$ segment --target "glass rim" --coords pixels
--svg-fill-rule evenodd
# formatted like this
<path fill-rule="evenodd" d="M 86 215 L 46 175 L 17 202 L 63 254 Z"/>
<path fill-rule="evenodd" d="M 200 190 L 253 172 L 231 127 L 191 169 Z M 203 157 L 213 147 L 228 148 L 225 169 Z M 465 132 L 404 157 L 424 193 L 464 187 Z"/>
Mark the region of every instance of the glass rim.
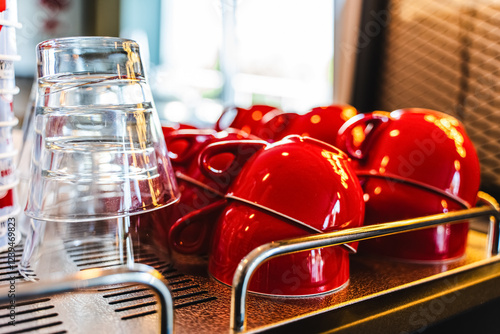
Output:
<path fill-rule="evenodd" d="M 136 41 L 129 39 L 117 37 L 103 36 L 76 36 L 72 37 L 67 37 L 51 39 L 46 40 L 41 42 L 37 44 L 36 49 L 40 51 L 56 48 L 90 47 L 106 47 L 116 49 L 123 48 L 123 44 L 128 43 L 131 49 L 139 49 L 139 45 Z"/>
<path fill-rule="evenodd" d="M 133 211 L 122 211 L 109 213 L 108 215 L 104 214 L 97 214 L 93 216 L 86 215 L 74 216 L 76 217 L 52 216 L 43 214 L 43 212 L 38 210 L 40 214 L 38 215 L 34 212 L 28 209 L 28 207 L 25 208 L 24 213 L 28 218 L 41 221 L 70 223 L 87 222 L 98 221 L 130 217 L 155 211 L 162 209 L 168 206 L 174 205 L 180 201 L 180 193 L 176 193 L 175 197 L 159 205 L 145 209 Z"/>

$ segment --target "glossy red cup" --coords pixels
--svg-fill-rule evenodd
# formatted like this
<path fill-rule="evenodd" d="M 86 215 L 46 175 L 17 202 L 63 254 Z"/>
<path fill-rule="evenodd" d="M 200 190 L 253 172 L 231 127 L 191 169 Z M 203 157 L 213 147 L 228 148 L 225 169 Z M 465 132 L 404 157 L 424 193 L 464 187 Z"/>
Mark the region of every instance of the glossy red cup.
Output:
<path fill-rule="evenodd" d="M 13 214 L 18 214 L 16 213 L 19 209 L 19 206 L 15 190 L 15 184 L 8 187 L 0 187 L 0 216 L 7 216 Z"/>
<path fill-rule="evenodd" d="M 12 188 L 8 189 L 5 189 L 1 190 L 0 188 L 0 209 L 11 207 L 13 207 L 15 203 L 14 199 L 14 195 L 13 190 Z"/>
<path fill-rule="evenodd" d="M 163 129 L 169 157 L 171 161 L 173 169 L 177 172 L 180 171 L 184 172 L 189 168 L 193 161 L 196 161 L 197 155 L 215 136 L 217 132 L 215 130 L 207 129 L 190 129 L 168 130 Z"/>
<path fill-rule="evenodd" d="M 178 123 L 174 124 L 166 125 L 168 124 L 162 124 L 162 132 L 165 138 L 166 137 L 169 135 L 169 134 L 178 130 L 192 130 L 197 129 L 196 127 L 191 125 L 181 123 Z"/>
<path fill-rule="evenodd" d="M 226 195 L 229 202 L 218 220 L 214 231 L 209 262 L 209 271 L 214 278 L 231 286 L 234 273 L 240 261 L 253 249 L 268 242 L 360 226 L 363 220 L 364 206 L 361 187 L 348 162 L 347 156 L 336 148 L 318 140 L 296 136 L 290 136 L 273 144 L 267 144 L 250 157 L 232 183 Z M 349 247 L 355 250 L 357 245 L 353 244 L 302 252 L 273 259 L 258 269 L 250 284 L 250 291 L 269 295 L 308 296 L 334 291 L 347 283 L 349 276 Z M 210 160 L 220 154 L 238 154 L 248 143 L 235 141 L 216 143 L 206 147 L 200 155 L 200 163 L 204 172 L 213 179 L 228 177 L 226 171 L 213 167 Z"/>
<path fill-rule="evenodd" d="M 397 182 L 386 179 L 373 177 L 367 178 L 360 177 L 363 186 L 366 204 L 365 225 L 368 225 L 412 218 L 440 213 L 444 213 L 467 208 L 464 204 L 450 197 L 444 196 L 440 193 L 408 183 Z M 457 224 L 445 224 L 432 228 L 367 240 L 360 243 L 359 254 L 373 254 L 390 258 L 419 262 L 436 262 L 457 259 L 461 257 L 465 252 L 468 233 L 468 223 L 459 223 Z"/>
<path fill-rule="evenodd" d="M 204 148 L 213 143 L 231 140 L 254 140 L 256 138 L 238 129 L 228 129 L 224 131 L 216 132 L 212 130 L 180 130 L 169 133 L 165 138 L 171 162 L 175 172 L 181 194 L 180 200 L 171 216 L 169 225 L 175 225 L 169 243 L 175 251 L 185 254 L 205 254 L 208 250 L 208 235 L 210 235 L 215 221 L 222 209 L 215 210 L 213 204 L 224 200 L 224 195 L 230 184 L 231 178 L 215 180 L 209 178 L 201 172 L 198 161 L 199 154 Z M 210 162 L 218 168 L 225 169 L 228 165 L 232 168 L 230 172 L 236 175 L 239 171 L 241 166 L 233 155 L 219 155 Z M 254 146 L 250 146 L 246 152 L 240 152 L 238 158 L 240 162 L 255 153 Z M 192 212 L 196 212 L 196 216 L 206 211 L 203 215 L 203 220 L 198 219 L 194 220 Z M 182 219 L 182 223 L 174 224 L 178 219 Z"/>
<path fill-rule="evenodd" d="M 20 210 L 15 191 L 15 183 L 9 187 L 4 187 L 0 186 L 0 252 L 8 251 L 9 245 L 19 243 L 21 237 L 19 228 L 16 228 L 17 217 Z"/>
<path fill-rule="evenodd" d="M 231 128 L 239 129 L 249 134 L 255 135 L 260 138 L 265 139 L 262 132 L 267 122 L 276 115 L 283 113 L 283 111 L 275 107 L 264 105 L 253 105 L 248 109 L 237 107 L 226 108 L 215 125 L 215 130 L 219 131 Z"/>
<path fill-rule="evenodd" d="M 262 265 L 253 275 L 250 283 L 249 290 L 257 293 L 276 296 L 311 296 L 335 291 L 345 286 L 349 278 L 349 252 L 344 248 L 337 246 L 301 252 L 272 259 Z M 231 201 L 221 215 L 215 229 L 212 251 L 209 262 L 209 271 L 213 277 L 224 284 L 231 285 L 235 271 L 240 261 L 252 250 L 268 242 L 284 239 L 302 237 L 311 233 L 299 227 L 287 222 L 280 217 L 238 201 Z"/>
<path fill-rule="evenodd" d="M 275 141 L 293 134 L 317 139 L 325 142 L 331 145 L 336 145 L 337 134 L 339 130 L 345 122 L 357 114 L 357 110 L 353 107 L 348 105 L 331 105 L 329 106 L 317 107 L 302 115 L 290 113 L 279 114 L 275 116 L 265 124 L 265 128 L 270 130 L 261 132 L 272 134 L 265 138 L 261 136 L 264 139 L 270 138 L 270 141 Z"/>
<path fill-rule="evenodd" d="M 134 246 L 134 260 L 141 262 L 144 256 L 149 256 L 153 253 L 165 260 L 171 260 L 171 250 L 167 242 L 169 229 L 172 223 L 172 217 L 176 212 L 179 199 L 178 200 L 164 207 L 154 210 L 127 216 L 128 224 L 129 239 Z M 103 207 L 98 209 L 110 212 L 116 212 L 123 206 L 121 194 L 111 193 L 99 202 Z M 116 229 L 118 228 L 117 219 L 109 219 L 96 222 L 99 227 L 97 234 L 106 232 L 111 234 L 118 233 Z M 142 197 L 132 196 L 130 205 L 135 208 L 143 202 L 152 202 L 151 195 L 142 189 Z M 83 224 L 82 231 L 91 226 Z"/>
<path fill-rule="evenodd" d="M 390 112 L 376 112 L 357 116 L 346 122 L 339 132 L 338 145 L 353 159 L 353 165 L 365 191 L 366 208 L 365 225 L 434 214 L 472 207 L 475 203 L 480 182 L 480 170 L 476 152 L 461 123 L 456 119 L 443 113 L 426 109 L 403 109 Z M 379 254 L 405 260 L 427 262 L 449 260 L 462 256 L 465 251 L 468 223 L 449 224 L 425 230 L 365 241 L 361 247 L 373 254 Z"/>
<path fill-rule="evenodd" d="M 167 243 L 170 226 L 171 218 L 176 212 L 177 203 L 152 211 L 141 214 L 130 216 L 130 228 L 132 241 L 134 245 L 141 246 L 134 249 L 134 256 L 136 259 L 140 259 L 153 252 L 165 259 L 171 259 L 172 255 L 170 245 Z"/>

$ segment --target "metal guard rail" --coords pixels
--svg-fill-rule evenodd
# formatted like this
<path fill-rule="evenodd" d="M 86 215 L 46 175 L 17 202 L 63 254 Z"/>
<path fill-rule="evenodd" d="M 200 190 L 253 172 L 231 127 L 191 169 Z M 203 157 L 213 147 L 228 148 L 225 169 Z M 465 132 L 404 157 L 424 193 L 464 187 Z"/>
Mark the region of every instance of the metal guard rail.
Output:
<path fill-rule="evenodd" d="M 498 204 L 493 197 L 483 192 L 479 192 L 478 196 L 480 207 L 439 214 L 423 217 L 354 228 L 328 233 L 312 235 L 304 237 L 278 241 L 265 244 L 251 251 L 239 264 L 233 278 L 231 298 L 230 330 L 236 333 L 246 331 L 246 297 L 250 280 L 254 272 L 265 262 L 273 258 L 293 253 L 358 241 L 416 230 L 427 228 L 446 223 L 456 223 L 468 219 L 486 216 L 490 216 L 490 224 L 488 234 L 488 251 L 493 255 L 499 254 L 499 235 L 500 209 Z"/>
<path fill-rule="evenodd" d="M 174 330 L 174 317 L 173 300 L 170 292 L 167 286 L 161 281 L 162 275 L 152 267 L 142 264 L 134 264 L 131 266 L 121 266 L 116 268 L 104 269 L 91 269 L 82 271 L 75 274 L 69 275 L 61 279 L 53 279 L 41 282 L 28 282 L 18 285 L 15 292 L 15 302 L 26 300 L 79 290 L 100 287 L 108 285 L 137 283 L 145 285 L 152 289 L 160 300 L 159 323 L 158 327 L 159 333 L 166 334 L 172 334 Z M 0 304 L 10 304 L 9 292 L 9 288 L 0 290 Z"/>
<path fill-rule="evenodd" d="M 246 330 L 246 298 L 249 283 L 254 272 L 265 262 L 276 257 L 293 253 L 358 241 L 427 228 L 446 223 L 457 223 L 467 219 L 490 216 L 490 224 L 488 234 L 488 251 L 493 255 L 500 254 L 500 207 L 494 198 L 484 192 L 478 193 L 479 202 L 484 205 L 479 207 L 405 220 L 355 228 L 339 231 L 268 243 L 253 250 L 241 261 L 234 275 L 231 296 L 230 328 L 234 332 L 242 332 Z M 61 279 L 42 282 L 21 284 L 16 290 L 16 301 L 30 299 L 73 291 L 116 284 L 138 283 L 148 286 L 156 293 L 160 300 L 159 333 L 174 334 L 174 313 L 172 296 L 167 286 L 161 281 L 162 275 L 152 267 L 142 264 L 106 269 L 91 269 L 76 273 Z M 0 289 L 0 304 L 7 304 L 11 301 L 8 297 L 8 288 Z"/>

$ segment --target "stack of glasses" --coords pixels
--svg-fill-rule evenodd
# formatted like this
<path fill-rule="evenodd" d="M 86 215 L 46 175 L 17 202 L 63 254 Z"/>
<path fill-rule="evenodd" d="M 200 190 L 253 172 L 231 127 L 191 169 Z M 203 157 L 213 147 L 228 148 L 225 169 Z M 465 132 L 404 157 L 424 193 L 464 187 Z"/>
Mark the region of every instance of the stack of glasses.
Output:
<path fill-rule="evenodd" d="M 40 43 L 37 47 L 38 78 L 36 88 L 34 113 L 31 117 L 22 162 L 30 161 L 30 172 L 23 171 L 21 179 L 27 200 L 25 212 L 27 220 L 23 254 L 19 264 L 20 273 L 27 279 L 45 280 L 95 267 L 95 258 L 99 257 L 104 266 L 131 265 L 151 256 L 162 254 L 168 260 L 169 252 L 165 242 L 163 225 L 171 205 L 177 202 L 180 196 L 168 155 L 159 120 L 146 79 L 137 43 L 130 40 L 107 37 L 76 37 L 51 40 Z M 94 256 L 94 261 L 68 262 L 68 253 L 76 250 Z"/>
<path fill-rule="evenodd" d="M 14 66 L 14 62 L 21 58 L 17 55 L 16 38 L 16 29 L 21 26 L 17 21 L 17 5 L 16 0 L 0 0 L 0 251 L 5 251 L 13 242 L 17 244 L 20 240 L 20 234 L 16 232 L 16 218 L 20 210 L 15 188 L 18 182 L 15 165 L 17 157 L 17 152 L 14 148 L 13 135 L 12 136 L 13 127 L 17 125 L 18 121 L 13 112 L 13 96 L 20 91 L 15 85 Z"/>

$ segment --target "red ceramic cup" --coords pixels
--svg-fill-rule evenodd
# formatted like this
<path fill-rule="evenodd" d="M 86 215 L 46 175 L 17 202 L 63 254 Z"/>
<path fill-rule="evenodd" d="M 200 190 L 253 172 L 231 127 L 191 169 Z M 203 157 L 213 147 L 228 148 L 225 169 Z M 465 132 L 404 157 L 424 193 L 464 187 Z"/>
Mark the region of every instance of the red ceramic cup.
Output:
<path fill-rule="evenodd" d="M 215 130 L 219 131 L 231 128 L 239 129 L 249 134 L 251 134 L 261 138 L 261 133 L 266 122 L 276 115 L 283 113 L 280 109 L 266 105 L 254 105 L 248 109 L 237 107 L 227 108 L 215 124 Z"/>
<path fill-rule="evenodd" d="M 201 149 L 207 145 L 211 139 L 215 138 L 216 131 L 209 129 L 179 129 L 181 130 L 164 131 L 165 140 L 168 150 L 168 154 L 175 172 L 180 171 L 185 172 L 189 167 L 193 161 L 196 161 L 197 155 L 201 150 Z"/>
<path fill-rule="evenodd" d="M 263 139 L 271 143 L 275 142 L 291 134 L 301 135 L 305 131 L 296 131 L 297 133 L 290 131 L 291 126 L 298 119 L 302 116 L 296 113 L 287 112 L 287 113 L 276 114 L 266 122 L 263 125 L 258 132 L 258 136 Z"/>
<path fill-rule="evenodd" d="M 171 217 L 177 212 L 177 203 L 161 208 L 161 209 L 130 216 L 130 225 L 129 230 L 131 233 L 133 244 L 142 246 L 134 249 L 134 256 L 138 261 L 145 256 L 150 256 L 151 252 L 153 252 L 157 255 L 161 255 L 166 260 L 171 258 L 171 250 L 170 245 L 166 242 L 171 224 L 167 223 L 171 221 Z"/>
<path fill-rule="evenodd" d="M 305 114 L 301 115 L 291 113 L 279 114 L 272 118 L 270 121 L 266 122 L 265 127 L 268 131 L 262 131 L 262 132 L 271 134 L 267 137 L 261 134 L 261 138 L 271 141 L 275 141 L 292 134 L 314 138 L 325 142 L 332 145 L 336 145 L 337 134 L 342 125 L 348 120 L 357 114 L 357 110 L 353 107 L 348 105 L 329 105 L 331 106 L 317 107 L 312 109 Z"/>
<path fill-rule="evenodd" d="M 0 189 L 0 216 L 3 216 L 11 214 L 17 210 L 18 209 L 18 205 L 17 198 L 15 195 L 15 188 L 8 188 L 2 187 L 5 189 Z"/>
<path fill-rule="evenodd" d="M 363 186 L 366 203 L 365 225 L 394 221 L 465 209 L 464 203 L 434 191 L 408 183 L 393 181 L 381 178 L 366 178 L 360 177 Z M 457 259 L 465 253 L 468 231 L 468 223 L 459 223 L 457 224 L 446 224 L 431 228 L 362 241 L 359 247 L 359 253 L 376 255 L 409 261 L 422 262 L 433 262 Z"/>
<path fill-rule="evenodd" d="M 177 219 L 170 229 L 168 235 L 169 244 L 174 251 L 183 254 L 205 254 L 208 252 L 214 224 L 222 212 L 226 205 L 226 200 L 222 198 L 218 200 L 184 215 Z"/>
<path fill-rule="evenodd" d="M 176 124 L 172 124 L 170 125 L 164 124 L 162 124 L 162 132 L 164 136 L 165 137 L 166 137 L 171 133 L 178 130 L 192 130 L 197 129 L 196 127 L 191 125 L 180 123 Z"/>
<path fill-rule="evenodd" d="M 363 220 L 364 206 L 361 187 L 348 162 L 347 155 L 334 147 L 314 139 L 295 136 L 289 136 L 278 142 L 264 146 L 248 159 L 228 190 L 226 197 L 229 202 L 216 224 L 209 262 L 209 270 L 212 276 L 223 283 L 231 285 L 235 270 L 244 256 L 260 245 L 274 241 L 360 226 Z M 349 277 L 349 253 L 346 246 L 336 246 L 288 255 L 271 260 L 258 269 L 250 284 L 250 291 L 264 294 L 294 296 L 314 295 L 333 291 L 345 285 Z M 214 179 L 229 177 L 226 170 L 220 170 L 212 166 L 211 159 L 217 155 L 230 153 L 236 155 L 247 150 L 248 143 L 235 141 L 216 143 L 206 147 L 200 155 L 200 163 L 205 174 Z"/>
<path fill-rule="evenodd" d="M 224 131 L 216 132 L 212 130 L 180 130 L 169 133 L 165 138 L 171 160 L 176 176 L 181 194 L 181 198 L 169 220 L 168 224 L 173 230 L 169 239 L 169 243 L 175 251 L 185 254 L 205 254 L 208 250 L 208 242 L 214 222 L 221 211 L 213 209 L 213 205 L 224 199 L 224 195 L 230 184 L 231 178 L 214 180 L 208 177 L 201 172 L 198 162 L 199 152 L 212 143 L 231 140 L 242 140 L 255 141 L 255 137 L 236 129 L 228 129 Z M 212 159 L 211 163 L 219 169 L 224 169 L 231 165 L 231 173 L 237 174 L 242 166 L 238 161 L 245 160 L 266 142 L 256 141 L 261 144 L 256 148 L 250 145 L 246 152 L 241 152 L 236 160 L 232 154 L 220 155 Z M 181 222 L 174 224 L 179 218 Z M 204 219 L 193 219 L 196 217 Z"/>
<path fill-rule="evenodd" d="M 301 252 L 272 259 L 262 265 L 253 275 L 250 283 L 249 290 L 256 293 L 277 296 L 311 296 L 335 291 L 345 286 L 349 278 L 349 252 L 344 248 L 337 246 Z M 212 251 L 209 262 L 209 271 L 214 278 L 227 285 L 231 285 L 235 271 L 240 261 L 252 250 L 268 242 L 284 239 L 301 237 L 310 233 L 300 227 L 286 222 L 278 216 L 265 212 L 241 202 L 231 201 L 220 217 L 215 228 Z"/>
<path fill-rule="evenodd" d="M 14 198 L 13 190 L 12 188 L 10 189 L 0 190 L 0 209 L 2 209 L 8 207 L 13 207 L 15 203 Z"/>
<path fill-rule="evenodd" d="M 357 116 L 346 122 L 339 132 L 338 144 L 353 160 L 353 165 L 365 191 L 366 207 L 365 224 L 373 224 L 445 212 L 474 206 L 480 182 L 480 169 L 476 152 L 461 123 L 456 119 L 443 113 L 426 109 L 402 109 L 391 112 L 376 112 Z M 425 230 L 363 242 L 366 247 L 360 247 L 376 254 L 381 254 L 404 260 L 421 261 L 440 261 L 458 258 L 464 254 L 467 236 L 467 223 L 453 225 L 449 224 Z"/>

